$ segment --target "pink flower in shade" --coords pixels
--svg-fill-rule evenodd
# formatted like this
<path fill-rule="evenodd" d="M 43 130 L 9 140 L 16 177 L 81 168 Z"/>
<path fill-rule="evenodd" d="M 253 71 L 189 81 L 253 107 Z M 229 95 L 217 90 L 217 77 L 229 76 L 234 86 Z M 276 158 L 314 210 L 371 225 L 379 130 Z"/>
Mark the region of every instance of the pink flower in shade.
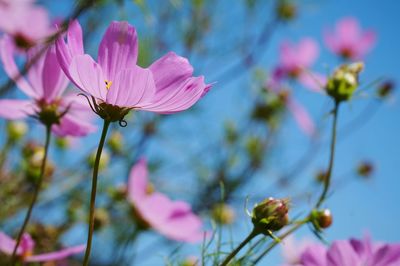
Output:
<path fill-rule="evenodd" d="M 274 94 L 281 99 L 282 99 L 286 107 L 290 112 L 301 130 L 308 135 L 311 136 L 315 134 L 315 126 L 313 121 L 311 117 L 304 106 L 293 97 L 289 91 L 283 88 L 284 85 L 282 84 L 280 79 L 275 77 L 273 73 L 271 78 L 266 82 L 265 88 L 270 92 Z"/>
<path fill-rule="evenodd" d="M 166 237 L 174 240 L 186 242 L 197 242 L 202 240 L 204 236 L 204 232 L 202 232 L 202 223 L 199 217 L 192 212 L 191 208 L 186 202 L 180 201 L 172 201 L 163 194 L 156 192 L 149 193 L 148 171 L 146 162 L 144 159 L 140 159 L 133 167 L 131 171 L 128 183 L 128 200 L 132 203 L 136 213 L 143 222 Z"/>
<path fill-rule="evenodd" d="M 363 31 L 360 27 L 359 23 L 356 18 L 351 17 L 347 17 L 337 22 L 336 27 L 334 31 L 330 30 L 326 30 L 324 34 L 324 39 L 327 46 L 332 52 L 341 56 L 347 59 L 351 59 L 353 60 L 360 59 L 366 55 L 372 48 L 375 43 L 376 39 L 376 35 L 374 31 L 370 30 Z"/>
<path fill-rule="evenodd" d="M 305 249 L 302 254 L 298 266 L 396 266 L 400 265 L 400 244 L 375 244 L 371 243 L 370 239 L 366 237 L 362 240 L 352 239 L 335 241 L 330 247 L 326 247 L 320 244 L 312 244 Z"/>
<path fill-rule="evenodd" d="M 320 91 L 325 83 L 325 79 L 322 75 L 310 71 L 310 69 L 318 57 L 319 51 L 317 43 L 312 38 L 304 38 L 296 44 L 286 41 L 281 44 L 279 54 L 280 56 L 278 65 L 274 71 L 275 79 L 281 80 L 287 78 L 295 79 L 301 83 L 305 87 L 314 91 Z"/>
<path fill-rule="evenodd" d="M 48 37 L 55 32 L 55 30 L 50 20 L 47 10 L 33 4 L 33 0 L 0 0 L 0 31 L 10 35 L 18 48 L 29 48 L 43 41 Z"/>
<path fill-rule="evenodd" d="M 38 262 L 55 261 L 62 260 L 75 254 L 80 253 L 84 251 L 86 246 L 84 245 L 75 246 L 63 249 L 53 252 L 34 255 L 33 253 L 34 249 L 35 243 L 29 234 L 25 233 L 22 237 L 21 242 L 17 250 L 17 255 L 21 257 L 23 262 Z M 0 231 L 0 251 L 8 255 L 11 255 L 16 244 L 14 240 L 7 235 Z"/>
<path fill-rule="evenodd" d="M 63 70 L 74 84 L 83 91 L 92 97 L 92 106 L 95 112 L 105 119 L 112 121 L 122 120 L 124 116 L 132 109 L 142 110 L 167 114 L 186 110 L 195 103 L 211 88 L 204 83 L 204 77 L 192 77 L 193 69 L 188 60 L 171 52 L 163 56 L 147 68 L 142 68 L 136 65 L 138 54 L 138 42 L 135 28 L 126 22 L 112 22 L 104 35 L 99 47 L 97 62 L 84 52 L 81 27 L 77 21 L 72 21 L 68 29 L 66 43 L 63 38 L 59 38 L 56 43 L 58 57 Z"/>
<path fill-rule="evenodd" d="M 96 127 L 90 123 L 92 115 L 89 109 L 82 99 L 75 95 L 69 95 L 61 96 L 67 87 L 68 80 L 59 66 L 56 55 L 54 46 L 49 47 L 46 52 L 37 59 L 29 69 L 25 78 L 21 76 L 13 57 L 15 48 L 9 36 L 4 36 L 0 41 L 0 57 L 7 75 L 14 80 L 19 88 L 30 98 L 29 100 L 9 99 L 0 99 L 0 117 L 12 120 L 16 120 L 25 118 L 29 116 L 39 116 L 39 119 L 46 112 L 54 113 L 60 115 L 66 112 L 57 123 L 52 125 L 52 131 L 59 136 L 83 136 L 96 130 Z M 40 48 L 36 47 L 27 51 L 28 62 L 35 58 Z"/>

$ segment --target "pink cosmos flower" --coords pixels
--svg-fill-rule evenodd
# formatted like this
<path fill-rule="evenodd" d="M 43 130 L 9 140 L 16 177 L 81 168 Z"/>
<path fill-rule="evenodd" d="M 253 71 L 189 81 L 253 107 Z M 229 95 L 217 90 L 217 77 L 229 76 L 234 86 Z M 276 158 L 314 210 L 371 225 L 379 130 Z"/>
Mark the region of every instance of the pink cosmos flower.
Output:
<path fill-rule="evenodd" d="M 334 53 L 339 55 L 347 59 L 355 60 L 360 59 L 366 55 L 372 48 L 375 43 L 376 39 L 376 35 L 374 31 L 370 30 L 363 31 L 360 27 L 359 23 L 356 18 L 351 17 L 347 17 L 337 22 L 336 27 L 334 31 L 330 30 L 326 30 L 324 34 L 325 43 L 330 50 Z"/>
<path fill-rule="evenodd" d="M 373 244 L 368 237 L 362 240 L 353 239 L 336 241 L 328 248 L 320 244 L 312 244 L 302 253 L 299 265 L 302 266 L 376 266 L 395 266 L 400 265 L 400 244 Z"/>
<path fill-rule="evenodd" d="M 290 91 L 284 89 L 284 85 L 281 82 L 280 78 L 275 77 L 273 73 L 271 78 L 267 80 L 265 87 L 268 91 L 274 94 L 282 99 L 286 107 L 292 115 L 301 130 L 308 135 L 311 136 L 315 134 L 315 125 L 310 115 L 304 106 L 299 102 L 291 95 Z"/>
<path fill-rule="evenodd" d="M 158 192 L 149 192 L 148 171 L 145 159 L 140 159 L 131 171 L 128 183 L 128 199 L 133 205 L 136 213 L 143 222 L 160 233 L 168 238 L 179 241 L 188 242 L 197 242 L 202 240 L 204 236 L 204 232 L 201 231 L 202 225 L 200 218 L 193 213 L 190 206 L 186 202 L 180 201 L 172 201 L 164 195 Z"/>
<path fill-rule="evenodd" d="M 301 256 L 305 250 L 313 244 L 311 241 L 307 240 L 296 241 L 292 235 L 290 235 L 283 240 L 281 244 L 282 251 L 282 255 L 285 262 L 284 266 L 293 265 L 298 265 L 301 261 Z"/>
<path fill-rule="evenodd" d="M 29 234 L 25 233 L 22 237 L 21 242 L 17 250 L 17 255 L 21 257 L 23 262 L 37 262 L 56 261 L 64 259 L 75 254 L 82 253 L 85 249 L 85 245 L 80 245 L 67 248 L 57 251 L 53 252 L 34 255 L 33 253 L 34 249 L 35 243 Z M 16 244 L 14 240 L 4 233 L 0 231 L 0 251 L 8 255 L 11 255 Z"/>
<path fill-rule="evenodd" d="M 322 75 L 310 71 L 310 69 L 318 57 L 319 51 L 317 43 L 312 38 L 304 38 L 296 44 L 286 41 L 281 44 L 280 49 L 280 56 L 278 65 L 274 71 L 274 79 L 281 80 L 287 78 L 295 79 L 308 89 L 319 92 L 325 83 L 325 79 Z"/>
<path fill-rule="evenodd" d="M 50 20 L 47 10 L 33 4 L 33 0 L 0 0 L 0 31 L 10 35 L 18 48 L 29 48 L 45 40 L 49 36 L 54 33 L 54 28 Z"/>
<path fill-rule="evenodd" d="M 25 118 L 29 116 L 35 116 L 49 112 L 60 114 L 67 112 L 61 118 L 58 124 L 52 125 L 52 131 L 59 136 L 83 136 L 96 130 L 96 127 L 90 123 L 92 115 L 89 109 L 81 99 L 75 95 L 69 95 L 61 96 L 68 84 L 68 80 L 59 66 L 56 55 L 54 46 L 49 47 L 47 51 L 38 59 L 34 63 L 29 69 L 27 73 L 27 78 L 22 77 L 13 58 L 15 48 L 9 36 L 4 36 L 0 41 L 0 57 L 7 75 L 14 80 L 19 88 L 30 98 L 29 100 L 5 99 L 0 99 L 0 117 L 12 120 L 16 120 Z M 37 47 L 27 51 L 28 58 L 28 62 L 37 57 L 39 48 Z"/>
<path fill-rule="evenodd" d="M 62 37 L 56 41 L 58 59 L 65 73 L 76 86 L 92 97 L 94 110 L 98 114 L 103 118 L 112 121 L 122 120 L 124 115 L 132 109 L 136 109 L 167 114 L 186 110 L 195 103 L 212 87 L 204 83 L 204 77 L 192 77 L 193 69 L 188 60 L 171 52 L 162 57 L 147 68 L 141 68 L 136 64 L 138 55 L 138 42 L 135 28 L 126 22 L 112 22 L 104 35 L 99 47 L 97 62 L 89 55 L 84 53 L 81 27 L 77 21 L 73 21 L 70 25 L 67 34 L 67 44 Z"/>

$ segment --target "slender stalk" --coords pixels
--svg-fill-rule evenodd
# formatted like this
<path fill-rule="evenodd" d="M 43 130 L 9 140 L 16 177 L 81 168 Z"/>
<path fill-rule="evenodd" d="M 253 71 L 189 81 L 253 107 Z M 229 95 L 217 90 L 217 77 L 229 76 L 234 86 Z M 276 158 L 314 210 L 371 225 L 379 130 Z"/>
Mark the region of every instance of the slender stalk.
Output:
<path fill-rule="evenodd" d="M 333 112 L 333 122 L 331 135 L 330 154 L 328 170 L 324 179 L 324 187 L 322 192 L 315 206 L 316 209 L 318 209 L 324 201 L 327 195 L 330 186 L 333 169 L 335 153 L 337 125 L 338 115 L 340 103 L 341 102 L 335 101 L 335 104 Z"/>
<path fill-rule="evenodd" d="M 29 222 L 33 208 L 38 198 L 39 193 L 43 182 L 43 177 L 45 172 L 47 160 L 48 152 L 51 136 L 51 125 L 47 125 L 49 126 L 46 126 L 46 137 L 44 151 L 44 156 L 42 160 L 39 177 L 33 196 L 32 200 L 29 207 L 22 226 L 18 234 L 15 247 L 14 248 L 11 258 L 11 265 L 15 266 L 17 262 L 17 258 L 16 256 L 17 250 L 20 244 L 22 237 Z"/>
<path fill-rule="evenodd" d="M 104 120 L 104 122 L 101 136 L 98 147 L 94 164 L 92 180 L 92 185 L 90 202 L 89 225 L 87 243 L 84 260 L 83 266 L 89 266 L 89 259 L 91 250 L 93 233 L 94 229 L 94 216 L 97 184 L 99 165 L 103 148 L 106 138 L 107 133 L 110 123 L 108 120 Z"/>
<path fill-rule="evenodd" d="M 226 266 L 244 246 L 250 242 L 253 238 L 259 234 L 256 230 L 253 230 L 239 245 L 239 246 L 230 253 L 220 265 L 221 266 Z"/>
<path fill-rule="evenodd" d="M 341 102 L 335 101 L 333 112 L 333 120 L 331 136 L 330 150 L 329 163 L 327 172 L 324 181 L 324 187 L 322 192 L 315 206 L 315 210 L 319 208 L 325 200 L 331 183 L 331 178 L 333 170 L 334 163 L 335 151 L 337 132 L 337 123 L 340 103 Z M 300 228 L 306 223 L 308 222 L 309 218 L 306 219 L 306 220 L 293 226 L 288 230 L 284 233 L 277 237 L 282 240 Z M 277 241 L 273 241 L 262 254 L 261 254 L 254 260 L 254 264 L 258 263 L 261 259 L 271 251 L 278 243 Z M 306 217 L 310 217 L 311 213 L 310 214 Z"/>

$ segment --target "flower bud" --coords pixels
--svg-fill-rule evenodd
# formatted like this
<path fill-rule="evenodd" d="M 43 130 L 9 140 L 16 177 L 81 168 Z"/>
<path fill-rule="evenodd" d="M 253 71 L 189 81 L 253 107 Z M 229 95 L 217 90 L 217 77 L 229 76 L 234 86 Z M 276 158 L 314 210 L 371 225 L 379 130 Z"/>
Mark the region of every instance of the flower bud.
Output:
<path fill-rule="evenodd" d="M 122 201 L 126 199 L 127 195 L 127 189 L 126 185 L 123 184 L 115 187 L 110 187 L 110 189 L 108 191 L 110 198 L 116 201 Z"/>
<path fill-rule="evenodd" d="M 113 153 L 119 154 L 122 152 L 123 146 L 123 138 L 122 134 L 118 131 L 113 131 L 110 136 L 107 143 L 108 145 L 108 146 Z"/>
<path fill-rule="evenodd" d="M 25 122 L 19 121 L 12 121 L 7 124 L 7 130 L 8 136 L 11 142 L 16 142 L 23 138 L 27 132 L 28 128 L 27 124 Z"/>
<path fill-rule="evenodd" d="M 252 220 L 255 230 L 268 236 L 271 233 L 268 231 L 275 231 L 279 230 L 285 226 L 288 222 L 288 199 L 275 199 L 271 197 L 271 198 L 266 199 L 260 203 L 255 206 L 252 212 Z"/>
<path fill-rule="evenodd" d="M 108 165 L 110 157 L 108 152 L 105 150 L 103 150 L 103 151 L 100 158 L 99 167 L 99 171 L 101 171 L 105 169 Z M 96 151 L 93 151 L 89 156 L 87 160 L 89 166 L 92 168 L 94 167 L 96 155 Z"/>
<path fill-rule="evenodd" d="M 198 258 L 194 256 L 190 256 L 186 258 L 178 265 L 183 266 L 198 266 L 199 264 L 199 258 Z"/>
<path fill-rule="evenodd" d="M 56 137 L 55 143 L 56 147 L 60 149 L 60 150 L 64 150 L 68 149 L 71 145 L 71 139 L 67 137 L 58 137 L 57 139 Z"/>
<path fill-rule="evenodd" d="M 324 183 L 326 179 L 327 175 L 327 172 L 323 170 L 320 170 L 316 173 L 315 178 L 316 182 L 320 183 Z"/>
<path fill-rule="evenodd" d="M 247 139 L 246 146 L 247 152 L 250 158 L 252 166 L 256 168 L 258 168 L 261 164 L 263 155 L 262 144 L 261 140 L 257 137 L 250 137 Z"/>
<path fill-rule="evenodd" d="M 284 21 L 288 21 L 292 20 L 296 17 L 297 13 L 297 9 L 293 2 L 289 0 L 279 0 L 277 4 L 276 11 L 277 15 L 280 19 Z"/>
<path fill-rule="evenodd" d="M 108 213 L 106 209 L 102 208 L 96 208 L 94 214 L 94 229 L 95 231 L 99 230 L 108 224 L 109 224 L 110 220 L 109 214 Z"/>
<path fill-rule="evenodd" d="M 333 74 L 328 80 L 326 87 L 327 93 L 338 102 L 343 101 L 349 100 L 352 96 L 359 85 L 359 73 L 364 69 L 364 64 L 360 62 L 355 63 L 342 65 L 335 70 Z"/>
<path fill-rule="evenodd" d="M 359 176 L 367 178 L 371 176 L 373 174 L 374 170 L 374 166 L 371 162 L 367 161 L 363 161 L 358 165 L 357 172 Z"/>
<path fill-rule="evenodd" d="M 311 221 L 316 228 L 317 230 L 322 228 L 323 229 L 329 228 L 333 221 L 333 219 L 331 213 L 329 209 L 324 209 L 322 210 L 313 210 L 311 214 Z"/>
<path fill-rule="evenodd" d="M 378 87 L 377 92 L 378 97 L 383 98 L 383 99 L 386 98 L 392 94 L 394 89 L 394 84 L 393 82 L 389 80 L 390 81 L 386 81 Z"/>
<path fill-rule="evenodd" d="M 233 209 L 228 205 L 223 203 L 221 203 L 214 205 L 214 207 L 212 209 L 212 218 L 219 224 L 224 225 L 228 225 L 233 223 L 235 217 L 235 213 Z"/>

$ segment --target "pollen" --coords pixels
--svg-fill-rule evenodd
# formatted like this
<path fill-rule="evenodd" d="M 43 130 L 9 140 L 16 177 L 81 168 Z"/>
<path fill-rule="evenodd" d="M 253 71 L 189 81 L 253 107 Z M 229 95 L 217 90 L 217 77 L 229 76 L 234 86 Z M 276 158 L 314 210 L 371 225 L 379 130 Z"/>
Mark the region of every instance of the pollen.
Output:
<path fill-rule="evenodd" d="M 108 90 L 109 90 L 112 84 L 112 81 L 105 80 L 106 88 Z"/>

